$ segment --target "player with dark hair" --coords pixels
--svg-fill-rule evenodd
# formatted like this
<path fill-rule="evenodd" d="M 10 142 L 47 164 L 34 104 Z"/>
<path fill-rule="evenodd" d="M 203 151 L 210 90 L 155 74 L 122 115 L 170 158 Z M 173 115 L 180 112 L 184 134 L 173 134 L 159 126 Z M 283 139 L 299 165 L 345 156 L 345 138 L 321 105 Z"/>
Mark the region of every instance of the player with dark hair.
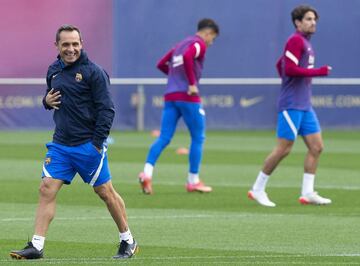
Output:
<path fill-rule="evenodd" d="M 53 137 L 53 141 L 46 144 L 48 150 L 43 166 L 42 179 L 39 190 L 39 202 L 36 214 L 35 225 L 35 232 L 32 239 L 24 249 L 10 252 L 10 257 L 17 259 L 39 259 L 43 257 L 45 237 L 49 226 L 55 215 L 56 201 L 56 195 L 63 185 L 71 183 L 76 173 L 80 175 L 84 182 L 92 186 L 94 190 L 106 205 L 119 231 L 120 244 L 118 252 L 113 258 L 119 259 L 132 257 L 138 248 L 136 242 L 133 238 L 128 227 L 124 201 L 113 187 L 107 159 L 107 146 L 105 142 L 113 122 L 115 111 L 109 92 L 110 82 L 108 75 L 101 67 L 90 61 L 82 47 L 83 42 L 78 28 L 71 25 L 64 25 L 57 30 L 55 44 L 59 53 L 58 59 L 49 66 L 47 74 L 47 90 L 43 102 L 45 109 L 54 110 L 55 131 Z"/>
<path fill-rule="evenodd" d="M 323 148 L 323 142 L 319 122 L 315 112 L 312 107 L 311 100 L 312 91 L 311 86 L 312 77 L 319 76 L 327 76 L 331 70 L 331 66 L 325 66 L 318 68 L 314 68 L 315 58 L 314 52 L 310 42 L 310 37 L 316 32 L 316 24 L 319 17 L 317 12 L 313 7 L 307 6 L 298 6 L 291 13 L 296 32 L 287 40 L 283 55 L 279 60 L 277 64 L 277 68 L 282 81 L 281 89 L 278 104 L 278 119 L 277 134 L 278 140 L 277 145 L 266 159 L 262 168 L 252 188 L 248 193 L 248 197 L 255 200 L 261 205 L 275 208 L 275 204 L 269 199 L 265 190 L 267 182 L 270 176 L 282 159 L 286 157 L 290 152 L 297 136 L 301 135 L 308 150 L 304 164 L 304 171 L 301 195 L 299 199 L 300 203 L 305 204 L 330 204 L 331 200 L 320 196 L 314 190 L 314 180 L 319 158 Z"/>
<path fill-rule="evenodd" d="M 219 34 L 219 26 L 211 19 L 203 19 L 199 21 L 196 35 L 188 37 L 176 45 L 158 62 L 157 66 L 164 74 L 168 75 L 168 80 L 164 98 L 165 105 L 163 111 L 160 136 L 152 145 L 149 151 L 144 168 L 144 171 L 139 174 L 139 179 L 142 189 L 145 194 L 153 194 L 152 179 L 154 166 L 161 153 L 170 142 L 175 132 L 178 120 L 182 117 L 191 135 L 191 144 L 189 156 L 189 162 L 190 164 L 186 188 L 188 192 L 211 192 L 212 188 L 203 184 L 199 177 L 199 171 L 202 155 L 203 143 L 205 139 L 205 112 L 202 107 L 198 87 L 198 83 L 201 76 L 207 48 Z"/>

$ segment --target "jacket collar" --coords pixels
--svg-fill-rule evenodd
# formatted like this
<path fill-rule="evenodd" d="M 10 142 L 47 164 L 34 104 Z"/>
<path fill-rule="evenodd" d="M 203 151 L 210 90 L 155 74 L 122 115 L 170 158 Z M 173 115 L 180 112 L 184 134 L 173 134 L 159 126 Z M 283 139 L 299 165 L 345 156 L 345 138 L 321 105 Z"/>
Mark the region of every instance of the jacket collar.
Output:
<path fill-rule="evenodd" d="M 82 49 L 81 48 L 81 53 L 79 58 L 72 64 L 66 65 L 61 58 L 60 55 L 57 56 L 58 62 L 62 69 L 67 68 L 69 68 L 76 65 L 81 64 L 87 61 L 88 59 L 86 52 Z"/>

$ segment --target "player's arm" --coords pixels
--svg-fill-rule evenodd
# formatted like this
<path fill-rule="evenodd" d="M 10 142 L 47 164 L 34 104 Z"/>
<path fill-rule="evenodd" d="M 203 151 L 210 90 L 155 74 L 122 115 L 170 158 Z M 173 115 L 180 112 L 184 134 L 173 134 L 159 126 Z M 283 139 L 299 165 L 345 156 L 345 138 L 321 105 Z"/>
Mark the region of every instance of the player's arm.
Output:
<path fill-rule="evenodd" d="M 169 71 L 169 64 L 171 60 L 174 49 L 172 49 L 161 58 L 157 64 L 157 68 L 165 74 L 168 75 Z"/>
<path fill-rule="evenodd" d="M 319 68 L 303 68 L 299 66 L 299 62 L 302 55 L 304 51 L 304 44 L 303 40 L 299 37 L 292 37 L 288 42 L 285 48 L 284 61 L 285 67 L 285 75 L 292 77 L 306 77 L 325 76 L 329 74 L 331 67 L 327 66 L 323 66 Z"/>
<path fill-rule="evenodd" d="M 189 88 L 188 92 L 190 95 L 192 94 L 196 94 L 199 92 L 198 91 L 194 69 L 194 59 L 204 56 L 206 51 L 206 47 L 203 43 L 197 42 L 193 43 L 195 44 L 190 45 L 183 55 L 184 67 L 187 79 L 188 79 L 189 84 Z"/>
<path fill-rule="evenodd" d="M 92 139 L 92 143 L 99 151 L 102 149 L 103 145 L 109 134 L 113 121 L 115 115 L 115 111 L 113 103 L 110 96 L 110 82 L 109 77 L 105 71 L 100 68 L 96 68 L 92 76 L 91 83 L 92 98 L 94 103 L 96 116 L 95 131 Z"/>

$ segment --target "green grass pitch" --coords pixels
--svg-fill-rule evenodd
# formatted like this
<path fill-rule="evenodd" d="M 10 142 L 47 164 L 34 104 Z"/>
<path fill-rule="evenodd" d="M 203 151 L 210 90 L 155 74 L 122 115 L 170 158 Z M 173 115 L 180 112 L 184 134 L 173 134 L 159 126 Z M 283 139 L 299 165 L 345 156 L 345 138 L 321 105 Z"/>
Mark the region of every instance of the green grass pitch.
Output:
<path fill-rule="evenodd" d="M 133 265 L 322 265 L 351 265 L 360 264 L 360 132 L 324 132 L 325 149 L 321 159 L 316 181 L 316 188 L 323 195 L 332 199 L 334 204 L 327 206 L 300 206 L 298 200 L 302 178 L 305 149 L 303 142 L 299 139 L 291 155 L 285 159 L 270 179 L 267 191 L 273 201 L 278 204 L 276 208 L 261 207 L 246 198 L 247 191 L 253 183 L 266 155 L 270 152 L 275 143 L 274 132 L 249 132 L 208 132 L 201 172 L 201 178 L 215 190 L 210 194 L 195 194 L 187 193 L 184 186 L 187 173 L 187 156 L 176 155 L 176 148 L 189 145 L 189 137 L 185 132 L 179 132 L 160 158 L 154 173 L 154 196 L 144 196 L 140 191 L 137 176 L 142 169 L 148 148 L 154 139 L 148 133 L 116 132 L 111 135 L 116 141 L 109 148 L 109 161 L 115 187 L 125 200 L 131 229 L 140 246 L 140 251 L 135 258 L 122 263 Z M 80 178 L 76 177 L 72 185 L 63 187 L 58 196 L 57 213 L 48 233 L 45 248 L 45 260 L 25 263 L 67 265 L 104 265 L 120 263 L 110 258 L 116 252 L 118 237 L 117 230 L 104 205 L 88 185 L 82 183 Z M 46 151 L 44 144 L 51 139 L 51 132 L 0 132 L 0 265 L 14 265 L 20 263 L 11 260 L 8 254 L 10 250 L 22 248 L 33 233 L 34 215 L 38 197 L 37 193 L 43 159 Z"/>

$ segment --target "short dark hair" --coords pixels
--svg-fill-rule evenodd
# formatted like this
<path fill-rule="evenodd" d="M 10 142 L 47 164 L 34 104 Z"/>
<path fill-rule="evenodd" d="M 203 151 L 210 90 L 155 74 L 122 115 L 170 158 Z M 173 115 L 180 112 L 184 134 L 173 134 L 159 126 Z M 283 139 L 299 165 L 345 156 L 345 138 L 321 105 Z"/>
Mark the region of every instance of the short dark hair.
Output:
<path fill-rule="evenodd" d="M 295 20 L 297 20 L 301 21 L 307 12 L 312 11 L 315 15 L 317 21 L 319 18 L 319 16 L 315 8 L 312 7 L 307 5 L 301 5 L 297 7 L 291 12 L 292 21 L 295 27 L 296 27 Z"/>
<path fill-rule="evenodd" d="M 200 31 L 207 28 L 212 29 L 218 36 L 219 34 L 219 27 L 215 21 L 211 19 L 207 18 L 203 18 L 205 19 L 201 19 L 198 23 L 198 31 Z"/>
<path fill-rule="evenodd" d="M 81 33 L 78 27 L 75 26 L 70 24 L 65 24 L 63 25 L 57 30 L 56 35 L 56 43 L 58 43 L 60 39 L 60 33 L 63 31 L 77 31 L 79 35 L 80 39 L 81 42 L 82 40 L 82 38 Z"/>

